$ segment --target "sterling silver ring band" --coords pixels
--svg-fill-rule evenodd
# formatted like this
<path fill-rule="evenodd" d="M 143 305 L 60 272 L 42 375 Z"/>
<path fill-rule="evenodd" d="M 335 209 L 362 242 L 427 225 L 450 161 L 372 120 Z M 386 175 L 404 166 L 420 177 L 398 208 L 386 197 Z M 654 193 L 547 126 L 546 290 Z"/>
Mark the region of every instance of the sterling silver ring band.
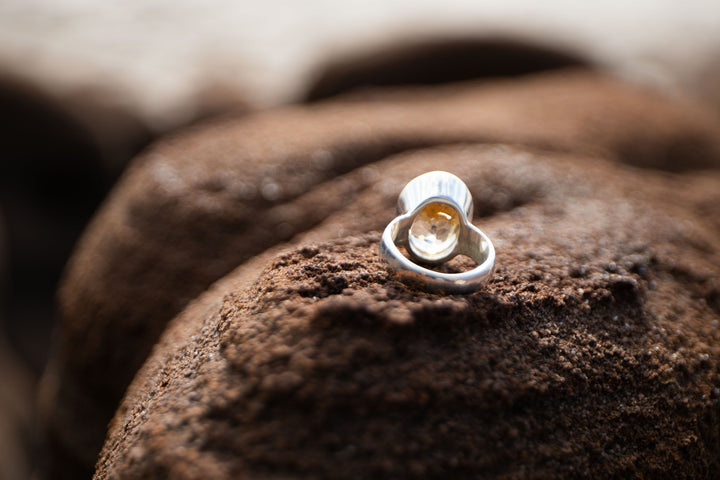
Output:
<path fill-rule="evenodd" d="M 468 293 L 476 290 L 490 278 L 494 270 L 495 252 L 492 242 L 484 233 L 472 224 L 472 198 L 465 184 L 456 176 L 446 172 L 434 171 L 417 177 L 407 184 L 398 198 L 398 216 L 386 226 L 381 239 L 380 253 L 402 280 L 427 289 L 451 293 Z M 414 260 L 428 264 L 441 264 L 457 255 L 466 255 L 478 264 L 474 269 L 459 273 L 443 273 L 418 265 Z M 398 246 L 404 246 L 411 258 L 405 257 Z"/>

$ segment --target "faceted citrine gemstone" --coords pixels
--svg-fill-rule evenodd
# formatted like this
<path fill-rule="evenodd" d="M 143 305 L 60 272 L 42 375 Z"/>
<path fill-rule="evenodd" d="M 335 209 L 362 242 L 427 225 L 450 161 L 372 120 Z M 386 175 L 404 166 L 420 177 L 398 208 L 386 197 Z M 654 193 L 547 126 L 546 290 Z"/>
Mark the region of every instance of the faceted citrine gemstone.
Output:
<path fill-rule="evenodd" d="M 435 202 L 427 205 L 417 214 L 409 230 L 409 245 L 413 252 L 423 260 L 434 261 L 445 259 L 453 250 L 458 241 L 460 226 L 459 213 L 452 207 L 443 203 Z"/>

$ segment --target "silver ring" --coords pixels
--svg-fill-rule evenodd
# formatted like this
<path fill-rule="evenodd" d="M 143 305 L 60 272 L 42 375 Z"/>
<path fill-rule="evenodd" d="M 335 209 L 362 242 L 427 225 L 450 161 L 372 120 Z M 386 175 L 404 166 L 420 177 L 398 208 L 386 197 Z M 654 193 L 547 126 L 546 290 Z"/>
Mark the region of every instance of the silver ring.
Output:
<path fill-rule="evenodd" d="M 419 285 L 427 289 L 455 293 L 468 293 L 476 290 L 490 278 L 494 270 L 495 252 L 493 244 L 485 234 L 471 223 L 473 208 L 472 197 L 466 185 L 456 176 L 444 171 L 432 171 L 419 176 L 410 181 L 400 193 L 397 205 L 397 217 L 386 226 L 381 239 L 380 252 L 393 270 L 405 281 Z M 419 265 L 415 261 L 438 266 L 457 255 L 466 255 L 477 263 L 477 267 L 461 273 L 441 273 Z M 398 247 L 403 245 L 411 258 L 404 256 Z"/>

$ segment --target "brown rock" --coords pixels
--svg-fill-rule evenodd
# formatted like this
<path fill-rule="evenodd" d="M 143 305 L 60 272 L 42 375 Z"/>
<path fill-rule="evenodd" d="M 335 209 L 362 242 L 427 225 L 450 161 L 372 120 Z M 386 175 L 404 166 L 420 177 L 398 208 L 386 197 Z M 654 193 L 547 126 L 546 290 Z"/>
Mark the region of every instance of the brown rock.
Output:
<path fill-rule="evenodd" d="M 417 41 L 392 44 L 369 50 L 365 47 L 353 55 L 346 54 L 341 57 L 330 61 L 319 70 L 313 83 L 309 88 L 306 99 L 312 101 L 348 92 L 379 86 L 400 86 L 438 84 L 481 78 L 517 76 L 562 68 L 588 66 L 589 62 L 585 58 L 573 53 L 511 38 L 493 37 L 482 38 L 474 37 L 457 37 L 444 39 L 435 38 Z"/>
<path fill-rule="evenodd" d="M 210 284 L 252 256 L 323 223 L 316 232 L 322 240 L 339 234 L 330 218 L 347 206 L 382 200 L 384 223 L 406 176 L 390 175 L 378 167 L 359 168 L 398 152 L 452 143 L 499 142 L 529 146 L 556 152 L 590 153 L 632 164 L 679 170 L 720 165 L 720 122 L 704 110 L 629 86 L 594 73 L 577 71 L 525 77 L 521 80 L 491 82 L 386 94 L 381 102 L 338 101 L 308 106 L 289 107 L 190 131 L 158 144 L 135 162 L 89 227 L 69 265 L 60 293 L 63 326 L 57 350 L 43 381 L 41 403 L 52 438 L 88 466 L 103 438 L 104 428 L 127 384 L 164 328 L 167 321 Z M 479 190 L 477 210 L 482 216 L 519 206 L 504 190 Z M 346 220 L 366 231 L 385 225 L 367 215 Z M 361 196 L 368 188 L 383 195 L 375 199 Z M 523 195 L 535 195 L 532 183 Z"/>
<path fill-rule="evenodd" d="M 95 479 L 156 478 L 569 478 L 712 478 L 720 466 L 720 192 L 720 172 L 673 174 L 636 170 L 596 158 L 511 148 L 470 145 L 423 150 L 396 156 L 374 165 L 384 175 L 313 232 L 320 236 L 381 228 L 389 220 L 398 188 L 416 174 L 441 166 L 465 179 L 483 216 L 475 222 L 494 240 L 498 253 L 496 274 L 485 289 L 468 296 L 427 294 L 398 283 L 377 253 L 378 234 L 359 235 L 300 247 L 244 265 L 213 286 L 177 316 L 133 382 L 113 422 L 97 468 Z M 322 188 L 350 181 L 339 178 Z M 450 268 L 467 267 L 461 260 Z"/>

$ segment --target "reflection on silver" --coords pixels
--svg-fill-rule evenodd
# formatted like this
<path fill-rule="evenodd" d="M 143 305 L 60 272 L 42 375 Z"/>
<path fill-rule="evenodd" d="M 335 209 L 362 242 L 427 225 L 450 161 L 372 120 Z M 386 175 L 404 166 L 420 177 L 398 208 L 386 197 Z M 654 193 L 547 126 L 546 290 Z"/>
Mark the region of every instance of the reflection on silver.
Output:
<path fill-rule="evenodd" d="M 403 280 L 430 290 L 437 290 L 449 293 L 468 293 L 476 290 L 490 278 L 494 270 L 495 254 L 493 244 L 487 236 L 471 223 L 473 210 L 472 197 L 466 185 L 457 177 L 447 172 L 433 171 L 419 176 L 408 183 L 399 195 L 397 206 L 398 216 L 386 227 L 381 238 L 380 252 L 390 266 Z M 438 272 L 419 265 L 415 261 L 430 264 L 441 264 L 461 254 L 472 258 L 478 265 L 469 271 L 451 274 Z M 403 245 L 412 259 L 403 255 L 398 247 Z"/>

